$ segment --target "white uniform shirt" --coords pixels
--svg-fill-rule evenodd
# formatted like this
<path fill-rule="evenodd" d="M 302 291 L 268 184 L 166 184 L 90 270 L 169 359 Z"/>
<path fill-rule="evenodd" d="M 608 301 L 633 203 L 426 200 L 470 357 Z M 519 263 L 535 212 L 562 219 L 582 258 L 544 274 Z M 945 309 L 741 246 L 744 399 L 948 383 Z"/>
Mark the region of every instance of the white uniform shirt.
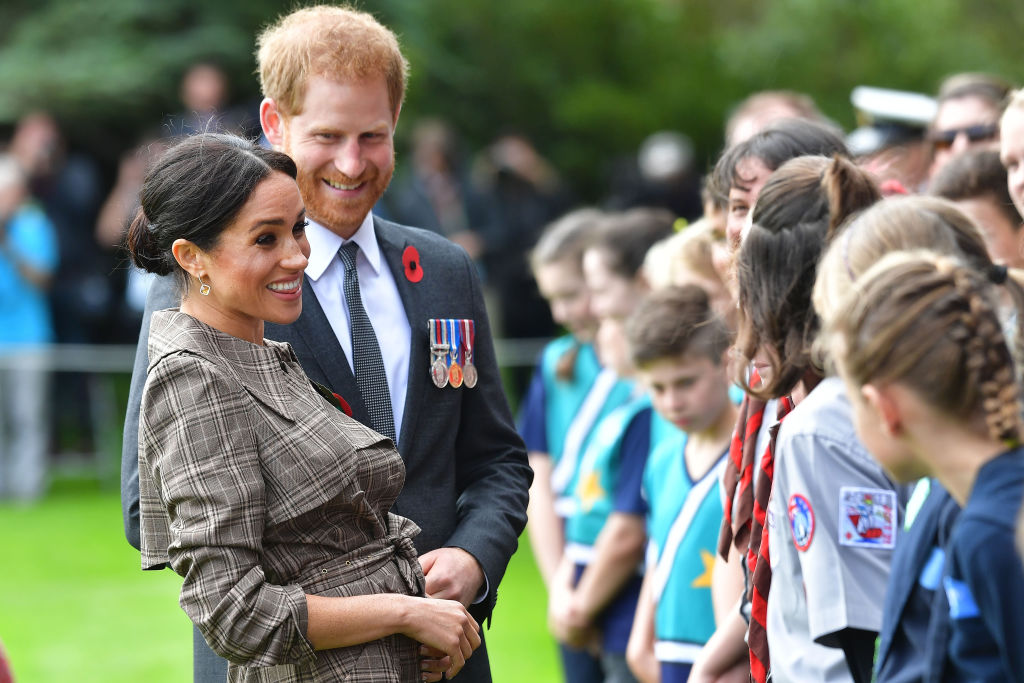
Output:
<path fill-rule="evenodd" d="M 401 440 L 401 429 L 409 375 L 409 355 L 411 339 L 411 328 L 396 283 L 379 247 L 375 233 L 372 213 L 368 213 L 360 227 L 350 240 L 345 240 L 321 225 L 311 221 L 305 233 L 312 249 L 305 273 L 311 281 L 314 292 L 337 338 L 354 373 L 349 313 L 343 289 L 345 268 L 338 255 L 339 248 L 349 241 L 355 241 L 360 248 L 356 261 L 362 303 L 373 327 L 380 347 L 390 394 L 397 442 Z"/>
<path fill-rule="evenodd" d="M 826 378 L 783 420 L 777 441 L 772 497 L 769 505 L 768 522 L 772 579 L 767 608 L 767 630 L 773 680 L 779 683 L 791 681 L 853 681 L 843 652 L 833 636 L 847 627 L 879 632 L 892 552 L 906 499 L 867 452 L 856 435 L 852 422 L 852 410 L 840 379 Z"/>

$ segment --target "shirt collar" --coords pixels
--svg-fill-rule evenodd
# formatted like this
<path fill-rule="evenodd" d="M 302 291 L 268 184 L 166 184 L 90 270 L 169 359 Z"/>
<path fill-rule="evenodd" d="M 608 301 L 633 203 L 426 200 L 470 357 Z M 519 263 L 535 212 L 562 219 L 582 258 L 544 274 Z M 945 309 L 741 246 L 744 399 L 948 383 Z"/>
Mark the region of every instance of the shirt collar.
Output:
<path fill-rule="evenodd" d="M 341 246 L 350 241 L 356 242 L 373 271 L 379 275 L 381 262 L 381 255 L 376 236 L 372 212 L 368 212 L 359 228 L 350 240 L 345 240 L 322 225 L 310 219 L 306 232 L 311 251 L 305 274 L 316 282 L 321 277 L 336 257 Z"/>

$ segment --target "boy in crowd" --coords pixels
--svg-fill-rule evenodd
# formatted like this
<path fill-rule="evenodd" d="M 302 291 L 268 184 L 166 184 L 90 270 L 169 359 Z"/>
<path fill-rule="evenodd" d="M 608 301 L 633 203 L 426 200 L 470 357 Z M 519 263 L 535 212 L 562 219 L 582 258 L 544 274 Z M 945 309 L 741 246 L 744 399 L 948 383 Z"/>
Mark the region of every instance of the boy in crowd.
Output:
<path fill-rule="evenodd" d="M 716 560 L 718 533 L 723 514 L 719 483 L 737 413 L 735 396 L 731 396 L 727 354 L 731 337 L 723 320 L 713 312 L 706 292 L 696 285 L 660 290 L 644 300 L 628 324 L 631 359 L 658 415 L 682 431 L 674 438 L 665 440 L 653 448 L 643 473 L 643 494 L 648 507 L 647 528 L 649 539 L 645 576 L 626 656 L 635 675 L 645 683 L 669 683 L 687 681 L 693 661 L 715 629 L 717 619 L 733 607 L 744 584 L 738 561 L 733 566 Z"/>

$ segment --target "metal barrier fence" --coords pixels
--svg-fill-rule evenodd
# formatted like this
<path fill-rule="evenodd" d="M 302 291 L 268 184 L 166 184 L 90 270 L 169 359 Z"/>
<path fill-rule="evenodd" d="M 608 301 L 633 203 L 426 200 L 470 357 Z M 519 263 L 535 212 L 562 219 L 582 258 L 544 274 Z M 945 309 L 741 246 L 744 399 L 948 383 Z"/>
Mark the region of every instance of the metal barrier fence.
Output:
<path fill-rule="evenodd" d="M 56 473 L 94 477 L 107 484 L 115 484 L 119 477 L 120 455 L 126 392 L 122 386 L 122 396 L 118 397 L 118 382 L 125 384 L 133 369 L 136 345 L 98 345 L 60 344 L 46 346 L 9 354 L 0 354 L 0 370 L 27 365 L 52 373 L 73 373 L 83 375 L 84 389 L 92 447 L 88 452 L 61 452 L 52 454 L 51 463 Z M 499 368 L 506 369 L 533 367 L 548 339 L 495 339 L 495 345 Z M 60 390 L 53 386 L 52 391 Z"/>

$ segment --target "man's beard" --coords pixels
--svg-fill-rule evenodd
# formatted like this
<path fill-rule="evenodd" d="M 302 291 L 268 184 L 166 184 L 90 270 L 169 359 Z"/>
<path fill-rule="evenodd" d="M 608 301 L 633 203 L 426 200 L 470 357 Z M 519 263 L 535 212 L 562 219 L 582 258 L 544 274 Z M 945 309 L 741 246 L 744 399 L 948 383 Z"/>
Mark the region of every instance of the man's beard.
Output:
<path fill-rule="evenodd" d="M 332 196 L 334 190 L 328 186 L 319 172 L 305 172 L 300 168 L 296 179 L 308 216 L 331 231 L 347 237 L 354 233 L 385 191 L 392 177 L 394 167 L 393 163 L 383 174 L 378 167 L 369 163 L 361 176 L 355 179 L 347 178 L 338 173 L 332 174 L 330 178 L 333 182 L 347 185 L 368 184 L 358 198 L 348 199 Z"/>

